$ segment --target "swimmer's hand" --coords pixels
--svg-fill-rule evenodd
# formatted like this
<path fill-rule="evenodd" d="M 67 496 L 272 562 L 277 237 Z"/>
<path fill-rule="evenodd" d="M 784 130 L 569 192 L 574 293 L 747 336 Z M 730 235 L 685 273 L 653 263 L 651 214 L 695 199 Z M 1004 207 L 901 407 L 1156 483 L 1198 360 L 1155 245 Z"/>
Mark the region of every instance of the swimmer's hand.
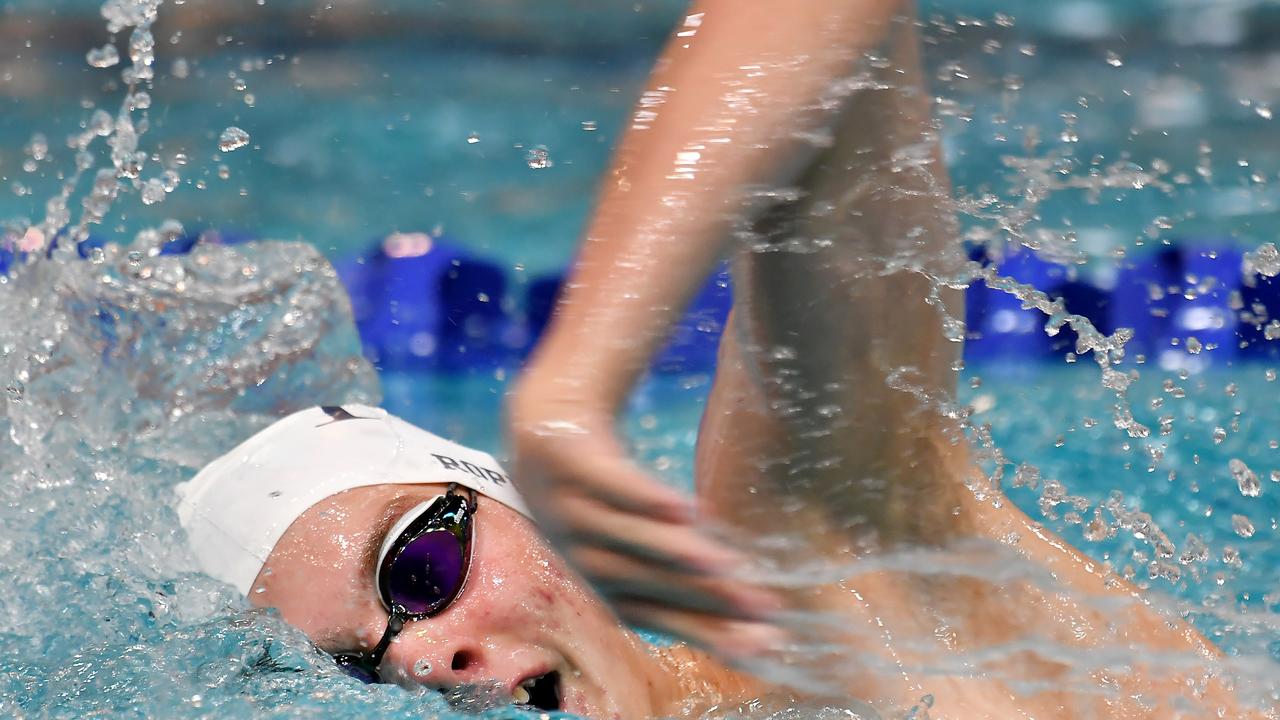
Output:
<path fill-rule="evenodd" d="M 515 481 L 526 495 L 536 519 L 572 565 L 610 602 L 624 621 L 673 634 L 732 660 L 758 651 L 779 632 L 760 619 L 775 605 L 772 594 L 733 577 L 740 556 L 696 526 L 692 501 L 639 469 L 628 457 L 614 427 L 616 414 L 683 308 L 725 252 L 739 218 L 756 203 L 749 189 L 775 185 L 794 174 L 797 156 L 814 149 L 803 128 L 821 127 L 838 106 L 828 96 L 833 82 L 848 75 L 853 62 L 882 39 L 892 19 L 909 0 L 811 0 L 801 4 L 763 0 L 696 0 L 664 51 L 614 159 L 556 314 L 509 406 L 509 437 L 513 444 Z"/>
<path fill-rule="evenodd" d="M 698 528 L 693 500 L 642 471 L 627 455 L 614 429 L 614 413 L 592 400 L 553 390 L 562 383 L 539 375 L 536 367 L 520 384 L 509 405 L 509 431 L 514 453 L 514 477 L 539 525 L 570 565 L 608 602 L 625 623 L 678 637 L 731 661 L 755 655 L 779 641 L 781 633 L 764 620 L 779 605 L 772 593 L 730 576 L 745 559 Z"/>

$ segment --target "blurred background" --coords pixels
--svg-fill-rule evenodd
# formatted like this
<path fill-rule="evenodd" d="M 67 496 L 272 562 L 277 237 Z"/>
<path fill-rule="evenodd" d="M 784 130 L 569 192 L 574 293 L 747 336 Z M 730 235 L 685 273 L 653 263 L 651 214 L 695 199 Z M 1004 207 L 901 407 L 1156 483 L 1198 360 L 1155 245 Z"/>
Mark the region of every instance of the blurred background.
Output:
<path fill-rule="evenodd" d="M 357 266 L 379 255 L 381 240 L 392 233 L 423 233 L 451 251 L 495 263 L 502 287 L 466 277 L 454 296 L 485 294 L 501 312 L 471 323 L 468 336 L 523 353 L 542 324 L 558 277 L 570 259 L 613 144 L 665 35 L 687 7 L 678 0 L 642 0 L 632 3 L 363 0 L 174 0 L 164 5 L 156 29 L 156 74 L 146 140 L 154 165 L 178 172 L 181 184 L 154 205 L 125 201 L 95 235 L 116 240 L 175 218 L 191 237 L 303 239 L 321 248 L 352 282 L 358 313 L 381 315 L 397 297 L 369 296 L 356 286 L 372 273 Z M 1242 252 L 1270 239 L 1276 225 L 1279 139 L 1271 115 L 1280 90 L 1280 4 L 1258 0 L 938 0 L 921 5 L 922 28 L 950 166 L 974 258 L 986 262 L 1027 245 L 1040 253 L 1009 264 L 1009 275 L 1052 292 L 1105 331 L 1138 325 L 1136 348 L 1173 368 L 1236 355 L 1234 321 L 1197 340 L 1225 348 L 1218 355 L 1188 358 L 1181 348 L 1198 324 L 1174 328 L 1180 309 L 1163 307 L 1171 321 L 1114 307 L 1114 297 L 1148 298 L 1153 281 L 1176 294 L 1188 271 L 1197 279 L 1235 271 Z M 109 42 L 97 0 L 4 0 L 0 9 L 0 218 L 14 228 L 38 219 L 72 161 L 62 139 L 81 129 L 95 106 L 115 111 L 123 91 L 114 62 L 85 55 Z M 1040 330 L 1043 322 L 1007 295 L 974 292 L 970 300 L 971 359 L 1059 357 L 1072 348 L 1070 333 L 1051 341 Z M 371 356 L 385 366 L 440 365 L 432 356 L 444 340 L 408 331 L 383 339 L 364 317 Z M 220 153 L 217 140 L 228 126 L 245 130 L 248 146 Z M 1213 288 L 1212 312 L 1229 313 L 1236 279 Z M 413 240 L 397 245 L 400 255 L 424 254 L 427 246 Z M 1241 332 L 1262 337 L 1264 321 Z"/>
<path fill-rule="evenodd" d="M 936 0 L 921 4 L 921 33 L 966 245 L 977 268 L 996 262 L 1004 275 L 1035 286 L 1108 333 L 1125 326 L 1136 332 L 1120 370 L 1141 372 L 1126 400 L 1151 437 L 1135 438 L 1115 428 L 1116 393 L 1100 384 L 1092 356 L 1075 357 L 1072 332 L 1045 333 L 1046 316 L 977 281 L 969 292 L 964 398 L 1004 454 L 990 457 L 1015 501 L 1140 584 L 1160 584 L 1191 603 L 1186 613 L 1231 653 L 1280 661 L 1279 611 L 1280 405 L 1275 399 L 1280 285 L 1241 269 L 1246 264 L 1280 274 L 1280 258 L 1265 251 L 1280 227 L 1280 138 L 1272 112 L 1280 103 L 1280 2 L 1255 0 Z M 177 182 L 145 203 L 138 193 L 123 196 L 91 242 L 128 242 L 141 230 L 177 220 L 174 253 L 198 243 L 292 238 L 314 244 L 334 263 L 349 290 L 367 355 L 379 369 L 388 408 L 462 442 L 499 450 L 501 395 L 545 323 L 610 155 L 651 63 L 688 4 L 675 0 L 605 3 L 576 0 L 168 0 L 155 27 L 156 74 L 142 147 L 150 153 L 143 179 L 172 170 Z M 108 35 L 98 0 L 0 0 L 0 266 L 19 258 L 15 243 L 75 165 L 65 137 L 83 131 L 95 108 L 115 113 L 125 93 L 108 42 L 124 53 L 128 38 Z M 687 483 L 698 415 L 712 374 L 716 338 L 729 302 L 724 273 L 708 282 L 626 420 L 640 456 L 657 472 Z M 1175 556 L 1161 556 L 1146 521 L 1154 519 L 1178 547 Z M 248 142 L 221 143 L 229 128 L 243 129 Z"/>
<path fill-rule="evenodd" d="M 189 228 L 212 227 L 313 242 L 336 258 L 364 249 L 369 240 L 392 231 L 442 232 L 465 248 L 496 254 L 533 272 L 560 267 L 571 251 L 618 130 L 665 36 L 688 4 L 677 0 L 596 3 L 575 1 L 247 0 L 170 0 L 160 14 L 150 139 L 163 164 L 185 153 L 184 190 L 152 208 L 131 208 L 123 228 L 179 217 Z M 1218 180 L 1211 191 L 1100 201 L 1071 224 L 1083 252 L 1100 258 L 1150 233 L 1153 217 L 1170 219 L 1155 235 L 1265 238 L 1275 211 L 1277 143 L 1269 111 L 1280 91 L 1279 4 L 1255 0 L 942 0 L 921 5 L 940 113 L 947 121 L 949 160 L 961 194 L 1004 193 L 1002 154 L 1025 155 L 1026 128 L 1039 132 L 1038 157 L 1056 149 L 1086 164 L 1096 155 L 1149 168 L 1157 158 L 1183 172 L 1194 172 L 1205 144 Z M 62 138 L 87 118 L 86 104 L 115 108 L 118 72 L 89 66 L 85 52 L 109 41 L 97 0 L 6 0 L 0 3 L 0 218 L 38 215 L 52 190 Z M 1045 206 L 1036 226 L 1058 233 L 1076 197 L 1062 193 Z M 38 131 L 50 139 L 51 154 L 34 172 L 23 171 L 23 148 Z M 245 151 L 219 155 L 215 138 L 230 124 L 246 129 L 253 141 Z"/>

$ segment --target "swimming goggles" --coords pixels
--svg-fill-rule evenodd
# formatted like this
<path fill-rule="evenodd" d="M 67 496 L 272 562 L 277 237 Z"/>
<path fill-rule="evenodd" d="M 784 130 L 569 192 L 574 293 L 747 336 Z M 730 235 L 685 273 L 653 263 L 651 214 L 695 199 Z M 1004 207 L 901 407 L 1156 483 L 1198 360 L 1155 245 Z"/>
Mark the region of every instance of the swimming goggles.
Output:
<path fill-rule="evenodd" d="M 378 668 L 390 644 L 408 622 L 431 617 L 444 611 L 460 592 L 465 582 L 470 564 L 473 533 L 472 518 L 476 509 L 475 491 L 451 483 L 446 493 L 412 508 L 388 532 L 379 554 L 375 572 L 375 583 L 382 603 L 389 613 L 388 623 L 380 641 L 370 652 L 338 653 L 333 656 L 339 667 L 348 674 L 366 683 L 382 682 Z"/>

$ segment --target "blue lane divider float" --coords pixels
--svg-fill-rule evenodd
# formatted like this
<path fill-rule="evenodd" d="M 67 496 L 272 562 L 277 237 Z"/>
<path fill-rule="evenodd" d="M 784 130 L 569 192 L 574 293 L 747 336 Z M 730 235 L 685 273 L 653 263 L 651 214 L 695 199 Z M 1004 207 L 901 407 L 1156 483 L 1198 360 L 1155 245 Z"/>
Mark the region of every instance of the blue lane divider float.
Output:
<path fill-rule="evenodd" d="M 1244 358 L 1274 360 L 1280 359 L 1280 339 L 1269 339 L 1280 337 L 1280 277 L 1270 278 L 1259 276 L 1254 278 L 1252 284 L 1246 283 L 1240 290 L 1240 322 L 1238 328 L 1240 353 Z"/>
<path fill-rule="evenodd" d="M 653 369 L 658 372 L 679 374 L 712 372 L 715 368 L 720 340 L 733 302 L 733 292 L 728 263 L 720 265 L 691 301 L 683 316 L 674 326 L 666 346 L 659 354 L 654 362 Z"/>
<path fill-rule="evenodd" d="M 1046 316 L 1038 310 L 1023 308 L 1021 300 L 1011 294 L 989 288 L 984 281 L 978 280 L 970 285 L 966 293 L 966 324 L 969 332 L 964 352 L 967 360 L 1045 359 L 1065 352 L 1066 345 L 1062 336 L 1051 337 L 1044 332 Z M 1007 253 L 998 264 L 1000 274 L 1047 291 L 1064 283 L 1067 278 L 1067 268 L 1042 260 L 1030 251 L 1018 248 Z M 979 248 L 970 253 L 970 258 L 986 266 L 992 261 Z"/>
<path fill-rule="evenodd" d="M 336 263 L 336 268 L 351 297 L 354 314 L 367 357 L 382 369 L 458 369 L 502 365 L 522 348 L 509 340 L 510 317 L 503 310 L 507 284 L 506 275 L 498 264 L 470 255 L 448 241 L 422 233 L 394 233 L 360 257 Z"/>
<path fill-rule="evenodd" d="M 467 251 L 446 239 L 419 233 L 393 233 L 361 255 L 334 263 L 349 293 L 366 354 L 381 368 L 392 370 L 457 370 L 516 366 L 527 356 L 551 320 L 564 277 L 556 273 L 514 283 L 503 266 Z M 1092 282 L 1023 248 L 1010 248 L 998 262 L 1000 273 L 1064 300 L 1068 311 L 1087 317 L 1104 334 L 1124 326 L 1135 330 L 1126 355 L 1169 369 L 1198 369 L 1239 358 L 1280 360 L 1280 278 L 1257 277 L 1244 283 L 1241 252 L 1221 241 L 1195 240 L 1176 243 L 1123 264 L 1103 282 Z M 1066 326 L 1053 338 L 1044 332 L 1046 318 L 1038 311 L 1023 308 L 1020 300 L 977 281 L 967 290 L 965 359 L 971 362 L 1055 359 L 1075 349 L 1075 334 Z M 733 300 L 729 269 L 722 264 L 695 297 L 652 366 L 656 372 L 684 374 L 714 371 L 718 344 Z M 207 230 L 171 240 L 160 253 L 182 255 L 201 243 L 237 244 L 254 238 L 250 233 Z M 8 236 L 0 245 L 0 274 L 6 274 L 24 255 Z M 104 242 L 96 235 L 78 244 L 80 257 L 87 257 Z M 979 248 L 970 257 L 984 265 L 990 261 Z"/>
<path fill-rule="evenodd" d="M 447 239 L 416 233 L 399 233 L 388 236 L 360 256 L 335 264 L 351 296 L 353 311 L 367 356 L 382 369 L 403 370 L 494 368 L 518 364 L 526 357 L 551 321 L 564 278 L 559 273 L 540 276 L 519 284 L 509 282 L 503 268 L 491 261 L 472 255 Z M 733 299 L 727 267 L 720 267 L 691 302 L 653 366 L 656 372 L 673 373 L 709 372 L 714 369 L 719 339 Z"/>
<path fill-rule="evenodd" d="M 1109 334 L 1122 327 L 1134 330 L 1133 339 L 1126 345 L 1126 356 L 1171 369 L 1202 369 L 1212 362 L 1227 362 L 1243 354 L 1276 357 L 1276 349 L 1268 346 L 1263 327 L 1240 315 L 1232 305 L 1257 301 L 1263 314 L 1280 311 L 1280 285 L 1260 281 L 1254 289 L 1242 286 L 1242 253 L 1219 242 L 1184 241 L 1120 266 L 1113 283 L 1102 287 L 1074 277 L 1066 267 L 1049 263 L 1024 250 L 1012 250 L 999 265 L 1001 274 L 1035 286 L 1053 298 L 1063 298 L 1067 311 L 1087 317 L 1099 331 Z M 1052 340 L 1044 333 L 1045 316 L 1037 311 L 1022 309 L 1018 299 L 977 282 L 968 289 L 966 315 L 971 334 L 966 346 L 966 359 L 978 361 L 1056 357 L 1074 349 L 1076 334 L 1066 327 Z M 984 263 L 979 250 L 971 257 Z"/>
<path fill-rule="evenodd" d="M 1242 252 L 1219 243 L 1209 246 L 1197 243 L 1188 243 L 1180 246 L 1183 273 L 1181 291 L 1175 302 L 1170 346 L 1184 355 L 1182 362 L 1205 366 L 1210 362 L 1228 362 L 1240 354 L 1240 320 L 1238 312 L 1232 308 L 1232 295 L 1238 301 L 1242 284 Z"/>
<path fill-rule="evenodd" d="M 1112 296 L 1111 316 L 1114 327 L 1134 328 L 1136 334 L 1126 347 L 1127 356 L 1132 357 L 1139 355 L 1154 357 L 1167 347 L 1172 333 L 1171 319 L 1175 310 L 1176 298 L 1170 291 L 1178 286 L 1181 273 L 1181 258 L 1176 248 L 1168 247 L 1156 252 L 1140 263 L 1126 263 L 1120 268 Z"/>

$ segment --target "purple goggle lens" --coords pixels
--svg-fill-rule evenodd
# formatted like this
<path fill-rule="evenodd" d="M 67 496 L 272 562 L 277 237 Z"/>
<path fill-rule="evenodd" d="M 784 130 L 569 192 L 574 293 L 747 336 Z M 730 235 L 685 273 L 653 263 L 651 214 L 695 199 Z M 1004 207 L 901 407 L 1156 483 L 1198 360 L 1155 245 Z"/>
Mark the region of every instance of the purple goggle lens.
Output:
<path fill-rule="evenodd" d="M 410 616 L 425 616 L 439 611 L 456 596 L 464 580 L 466 567 L 465 551 L 459 538 L 450 530 L 441 529 L 428 531 L 414 538 L 404 545 L 396 555 L 385 563 L 382 579 L 383 590 L 390 606 L 401 605 Z"/>
<path fill-rule="evenodd" d="M 388 611 L 399 606 L 407 619 L 417 619 L 441 612 L 459 593 L 465 580 L 470 559 L 471 515 L 474 510 L 474 493 L 468 490 L 464 493 L 452 485 L 448 492 L 419 507 L 409 511 L 391 530 L 380 554 L 376 581 L 381 598 Z"/>

